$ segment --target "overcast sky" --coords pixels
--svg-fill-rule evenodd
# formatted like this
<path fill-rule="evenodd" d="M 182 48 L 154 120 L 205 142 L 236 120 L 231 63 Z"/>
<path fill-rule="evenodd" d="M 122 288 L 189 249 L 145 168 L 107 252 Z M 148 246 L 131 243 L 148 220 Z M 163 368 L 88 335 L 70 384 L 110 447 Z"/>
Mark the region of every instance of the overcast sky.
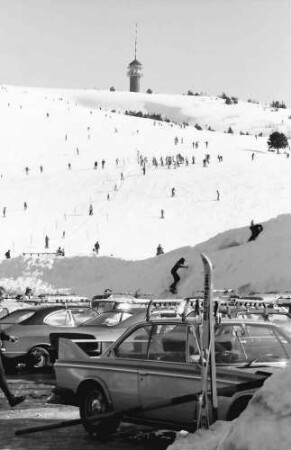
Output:
<path fill-rule="evenodd" d="M 127 90 L 130 82 L 126 76 L 127 65 L 134 58 L 134 45 L 135 23 L 138 22 L 138 43 L 137 56 L 145 68 L 140 89 L 152 88 L 155 92 L 183 94 L 189 89 L 214 95 L 223 92 L 244 99 L 253 98 L 261 101 L 282 100 L 290 105 L 290 0 L 0 0 L 0 84 L 31 86 L 108 89 L 112 85 L 119 90 Z"/>

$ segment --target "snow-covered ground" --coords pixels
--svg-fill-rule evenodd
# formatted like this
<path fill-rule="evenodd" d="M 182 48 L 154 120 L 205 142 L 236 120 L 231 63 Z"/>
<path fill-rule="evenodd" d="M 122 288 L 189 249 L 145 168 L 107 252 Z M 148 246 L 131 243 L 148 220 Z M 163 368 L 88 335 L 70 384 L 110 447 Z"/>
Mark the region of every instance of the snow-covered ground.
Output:
<path fill-rule="evenodd" d="M 182 255 L 190 267 L 182 273 L 178 296 L 190 296 L 203 288 L 203 276 L 200 252 L 205 252 L 214 263 L 214 287 L 218 289 L 231 288 L 243 293 L 254 291 L 291 292 L 291 270 L 290 159 L 285 151 L 278 154 L 267 151 L 267 138 L 272 131 L 281 131 L 290 138 L 290 110 L 274 110 L 266 106 L 242 102 L 227 106 L 221 98 L 139 94 L 123 92 L 39 89 L 2 86 L 0 90 L 0 230 L 0 284 L 7 290 L 23 292 L 27 285 L 36 293 L 66 290 L 77 294 L 91 296 L 110 287 L 113 291 L 148 293 L 167 298 L 171 281 L 170 268 Z M 230 424 L 216 423 L 211 431 L 198 433 L 188 438 L 178 440 L 172 448 L 208 450 L 286 450 L 290 448 L 290 372 L 282 371 L 267 381 L 240 418 Z M 160 165 L 160 158 L 178 154 L 189 158 L 189 165 L 183 164 L 175 169 Z M 168 123 L 133 117 L 123 114 L 127 110 L 162 115 L 176 123 Z M 255 242 L 246 243 L 250 234 L 248 227 L 252 219 L 263 224 L 264 230 Z M 55 252 L 58 246 L 65 247 L 66 257 L 29 255 L 45 252 Z M 144 175 L 137 156 L 148 157 Z M 100 256 L 93 255 L 92 248 L 97 239 L 100 243 Z M 157 244 L 163 245 L 166 254 L 155 257 Z M 210 165 L 202 167 L 206 152 L 210 155 Z M 11 250 L 12 259 L 4 259 L 4 252 Z M 151 163 L 154 156 L 158 159 L 158 167 L 154 168 Z M 45 235 L 49 236 L 49 248 L 45 249 Z M 93 216 L 88 214 L 90 203 L 93 207 Z M 170 196 L 173 186 L 176 190 L 175 198 Z M 235 133 L 225 133 L 230 126 Z M 166 217 L 160 217 L 162 208 Z M 217 189 L 221 197 L 217 201 Z M 197 130 L 196 123 L 203 129 Z M 99 167 L 94 169 L 95 160 Z"/>
<path fill-rule="evenodd" d="M 290 254 L 290 217 L 282 216 L 265 224 L 265 231 L 255 243 L 237 246 L 248 241 L 250 220 L 265 221 L 290 211 L 290 159 L 284 151 L 279 154 L 267 151 L 266 141 L 271 131 L 278 130 L 290 135 L 290 110 L 275 110 L 266 106 L 242 102 L 227 106 L 222 99 L 196 96 L 179 96 L 84 90 L 59 90 L 3 86 L 0 90 L 0 189 L 1 262 L 0 269 L 1 285 L 13 289 L 29 285 L 36 291 L 66 288 L 82 295 L 90 295 L 109 287 L 119 291 L 139 291 L 164 295 L 171 279 L 169 272 L 171 265 L 182 255 L 187 258 L 191 269 L 183 273 L 180 295 L 189 295 L 202 287 L 202 271 L 199 255 L 200 251 L 210 252 L 215 264 L 216 288 L 234 288 L 283 291 L 291 289 L 288 265 Z M 159 114 L 174 120 L 175 124 L 133 117 L 123 114 L 127 109 Z M 189 158 L 189 165 L 183 164 L 175 169 L 161 166 L 159 158 L 179 154 Z M 24 253 L 54 252 L 58 246 L 65 247 L 66 258 L 18 256 Z M 138 161 L 138 154 L 148 158 L 145 176 Z M 154 257 L 158 243 L 162 245 L 166 254 L 158 258 Z M 91 250 L 97 239 L 101 245 L 98 259 Z M 205 153 L 210 153 L 210 165 L 203 167 Z M 4 252 L 11 250 L 12 260 L 4 260 Z M 152 166 L 152 156 L 158 159 L 158 168 Z M 45 249 L 45 235 L 49 236 L 49 250 Z M 235 134 L 224 133 L 230 125 Z M 173 186 L 176 190 L 175 198 L 170 196 Z M 93 216 L 88 213 L 90 203 L 93 207 Z M 194 124 L 200 124 L 202 131 L 196 130 Z M 182 122 L 188 122 L 190 126 L 182 127 Z M 161 219 L 161 208 L 165 213 L 165 218 Z M 251 134 L 240 136 L 239 131 Z M 217 155 L 224 157 L 219 163 Z M 217 189 L 221 198 L 217 202 Z M 206 131 L 209 126 L 216 131 Z M 94 170 L 95 160 L 99 167 Z M 106 164 L 101 168 L 102 158 Z M 178 136 L 178 144 L 173 143 Z"/>
<path fill-rule="evenodd" d="M 201 430 L 192 435 L 178 434 L 178 437 L 172 445 L 168 447 L 168 450 L 290 450 L 291 446 L 291 435 L 290 431 L 291 419 L 291 378 L 290 367 L 287 368 L 272 375 L 256 393 L 250 402 L 246 410 L 235 420 L 231 422 L 217 422 L 211 427 L 209 431 Z"/>
<path fill-rule="evenodd" d="M 266 138 L 273 130 L 290 133 L 290 110 L 280 109 L 276 111 L 261 105 L 241 102 L 235 105 L 226 105 L 222 99 L 202 97 L 138 94 L 123 92 L 87 91 L 63 91 L 27 88 L 3 87 L 0 91 L 0 187 L 1 191 L 0 210 L 1 233 L 0 256 L 9 248 L 13 257 L 24 252 L 44 252 L 44 237 L 48 234 L 50 251 L 55 251 L 58 246 L 64 247 L 67 256 L 90 255 L 94 243 L 99 239 L 101 255 L 132 259 L 143 259 L 153 256 L 159 242 L 166 252 L 185 246 L 197 244 L 225 230 L 248 225 L 252 219 L 262 221 L 290 211 L 290 158 L 267 151 Z M 160 113 L 180 123 L 184 121 L 203 126 L 200 132 L 192 126 L 186 127 L 126 116 L 120 112 L 126 109 Z M 161 157 L 178 154 L 189 157 L 189 166 L 183 165 L 176 169 L 168 169 L 159 165 L 156 169 L 151 166 L 152 156 Z M 145 177 L 137 160 L 137 152 L 149 159 Z M 206 153 L 210 154 L 211 163 L 205 168 L 202 163 Z M 230 125 L 237 134 L 224 133 Z M 87 214 L 91 203 L 94 211 L 93 217 Z M 171 188 L 176 187 L 176 197 L 171 197 Z M 241 136 L 238 131 L 249 132 L 251 136 Z M 217 154 L 223 155 L 223 162 L 218 163 Z M 199 142 L 199 147 L 193 150 L 192 142 Z M 104 169 L 100 169 L 102 158 L 106 161 Z M 261 132 L 265 135 L 256 139 L 254 135 Z M 161 209 L 165 210 L 165 219 L 161 219 Z M 173 144 L 176 136 L 180 139 L 178 145 Z M 207 126 L 212 127 L 216 132 L 206 131 Z M 220 202 L 216 201 L 218 189 L 220 193 Z M 191 164 L 191 157 L 195 156 L 195 164 Z M 1 216 L 6 206 L 6 218 Z M 92 169 L 97 160 L 98 170 Z M 25 174 L 25 167 L 29 167 L 29 174 Z"/>

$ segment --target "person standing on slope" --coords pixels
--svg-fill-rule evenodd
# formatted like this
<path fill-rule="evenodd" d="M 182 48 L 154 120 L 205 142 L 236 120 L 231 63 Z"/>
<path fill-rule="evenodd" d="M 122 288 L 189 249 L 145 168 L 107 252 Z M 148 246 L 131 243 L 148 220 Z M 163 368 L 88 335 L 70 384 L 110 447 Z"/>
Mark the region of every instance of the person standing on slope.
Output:
<path fill-rule="evenodd" d="M 188 268 L 187 264 L 186 266 L 185 264 L 185 260 L 184 258 L 180 258 L 172 268 L 171 271 L 171 273 L 174 279 L 173 283 L 170 286 L 170 290 L 172 293 L 176 293 L 176 287 L 178 283 L 180 280 L 180 278 L 177 272 L 181 268 Z"/>
<path fill-rule="evenodd" d="M 162 244 L 159 244 L 156 251 L 156 256 L 163 254 L 164 254 L 164 251 L 162 246 L 160 245 Z"/>

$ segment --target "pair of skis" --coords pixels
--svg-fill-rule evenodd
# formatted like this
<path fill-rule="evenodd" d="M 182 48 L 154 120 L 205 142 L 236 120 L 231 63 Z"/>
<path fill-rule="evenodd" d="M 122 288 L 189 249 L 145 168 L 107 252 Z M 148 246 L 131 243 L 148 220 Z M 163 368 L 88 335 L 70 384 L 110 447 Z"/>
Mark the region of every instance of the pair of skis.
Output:
<path fill-rule="evenodd" d="M 203 262 L 204 274 L 204 294 L 203 311 L 202 334 L 200 337 L 202 358 L 201 365 L 201 377 L 202 389 L 200 398 L 197 422 L 197 428 L 209 428 L 209 425 L 217 419 L 217 409 L 218 405 L 217 396 L 216 371 L 215 358 L 214 325 L 213 290 L 212 278 L 213 274 L 213 266 L 209 258 L 202 253 L 201 256 Z M 209 400 L 209 391 L 211 395 Z"/>

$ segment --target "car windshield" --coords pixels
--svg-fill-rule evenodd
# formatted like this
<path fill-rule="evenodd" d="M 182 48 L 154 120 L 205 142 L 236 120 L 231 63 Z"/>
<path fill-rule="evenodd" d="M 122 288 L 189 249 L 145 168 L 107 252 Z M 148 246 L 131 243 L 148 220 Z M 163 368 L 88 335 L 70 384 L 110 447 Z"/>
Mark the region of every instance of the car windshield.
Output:
<path fill-rule="evenodd" d="M 101 314 L 107 312 L 112 311 L 114 308 L 115 310 L 116 303 L 117 302 L 105 300 L 92 300 L 92 308 L 94 308 L 97 312 Z"/>
<path fill-rule="evenodd" d="M 21 310 L 16 310 L 12 312 L 6 316 L 0 321 L 0 325 L 3 324 L 12 324 L 19 323 L 30 317 L 34 315 L 35 311 L 34 310 L 30 310 L 22 309 L 24 310 L 19 309 Z"/>
<path fill-rule="evenodd" d="M 253 361 L 264 363 L 271 362 L 276 362 L 286 360 L 290 358 L 290 344 L 287 337 L 271 326 L 261 326 L 254 324 L 237 323 L 239 324 L 225 324 L 221 325 L 216 329 L 215 338 L 215 348 L 216 362 L 219 364 L 231 364 L 250 363 Z"/>

